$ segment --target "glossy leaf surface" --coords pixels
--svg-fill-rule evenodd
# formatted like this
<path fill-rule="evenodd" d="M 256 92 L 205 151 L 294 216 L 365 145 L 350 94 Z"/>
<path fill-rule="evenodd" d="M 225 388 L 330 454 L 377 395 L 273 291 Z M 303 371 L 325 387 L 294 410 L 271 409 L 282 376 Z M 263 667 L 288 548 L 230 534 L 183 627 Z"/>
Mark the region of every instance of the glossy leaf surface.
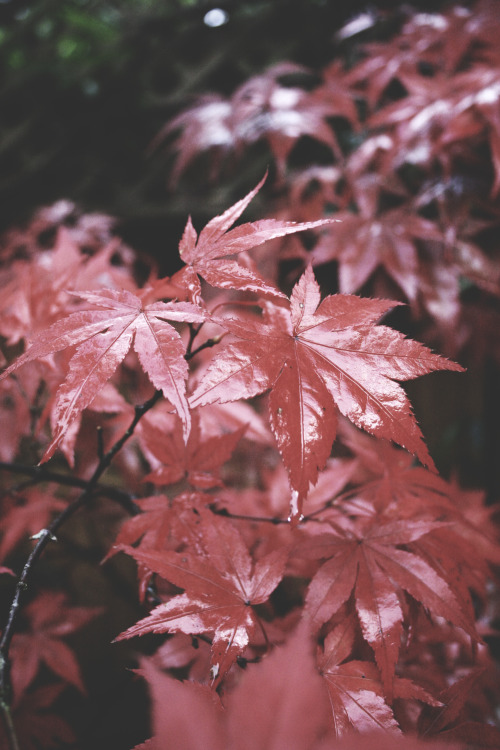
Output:
<path fill-rule="evenodd" d="M 45 460 L 51 457 L 61 439 L 71 424 L 92 401 L 98 392 L 113 374 L 133 344 L 141 364 L 154 386 L 162 391 L 178 412 L 183 423 L 185 437 L 189 434 L 190 416 L 185 396 L 185 380 L 189 372 L 184 357 L 185 349 L 179 334 L 166 320 L 202 322 L 205 314 L 190 303 L 154 302 L 144 305 L 140 297 L 127 291 L 104 290 L 97 292 L 81 292 L 77 296 L 87 302 L 92 309 L 75 312 L 57 322 L 40 334 L 23 355 L 3 373 L 4 377 L 28 362 L 60 351 L 69 347 L 77 347 L 69 363 L 69 371 L 64 382 L 58 390 L 55 411 L 57 424 L 51 444 L 44 455 Z"/>
<path fill-rule="evenodd" d="M 206 523 L 199 556 L 185 553 L 146 551 L 125 548 L 126 552 L 153 571 L 186 591 L 155 608 L 150 615 L 120 635 L 118 640 L 152 632 L 181 632 L 196 634 L 213 632 L 212 651 L 212 684 L 217 685 L 235 661 L 245 650 L 259 629 L 259 620 L 252 606 L 266 602 L 283 576 L 287 553 L 285 549 L 275 551 L 253 564 L 248 551 L 236 529 L 226 523 Z"/>
<path fill-rule="evenodd" d="M 460 366 L 433 354 L 425 347 L 384 326 L 372 325 L 396 303 L 390 301 L 365 299 L 344 295 L 329 296 L 321 302 L 319 287 L 309 267 L 293 290 L 288 310 L 267 303 L 263 325 L 229 319 L 218 321 L 238 339 L 223 349 L 209 367 L 191 400 L 192 406 L 251 397 L 270 389 L 270 423 L 289 474 L 292 491 L 292 515 L 298 515 L 310 484 L 316 482 L 319 470 L 324 466 L 336 434 L 336 415 L 338 410 L 358 426 L 379 437 L 393 440 L 417 455 L 424 464 L 434 467 L 404 391 L 394 380 L 407 380 L 438 369 L 462 370 Z"/>
<path fill-rule="evenodd" d="M 262 181 L 242 199 L 228 209 L 223 214 L 212 219 L 198 235 L 189 219 L 179 246 L 179 251 L 182 261 L 188 265 L 174 276 L 175 282 L 185 285 L 190 291 L 191 298 L 197 302 L 201 291 L 197 275 L 202 276 L 210 285 L 221 288 L 255 292 L 261 295 L 284 299 L 284 294 L 259 277 L 253 270 L 246 268 L 230 257 L 259 246 L 268 241 L 291 234 L 319 227 L 331 223 L 329 219 L 300 223 L 266 219 L 230 228 L 240 216 L 258 192 L 265 181 L 265 176 Z"/>

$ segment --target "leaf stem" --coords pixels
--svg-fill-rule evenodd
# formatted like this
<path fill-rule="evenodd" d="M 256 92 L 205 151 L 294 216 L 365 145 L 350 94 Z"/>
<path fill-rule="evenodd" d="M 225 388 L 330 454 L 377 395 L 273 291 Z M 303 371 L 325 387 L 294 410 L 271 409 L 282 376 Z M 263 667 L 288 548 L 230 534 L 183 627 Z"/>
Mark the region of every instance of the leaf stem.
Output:
<path fill-rule="evenodd" d="M 209 339 L 202 344 L 196 349 L 192 351 L 188 351 L 185 356 L 185 360 L 189 360 L 201 351 L 207 348 L 209 348 L 219 343 L 223 336 L 215 337 L 216 338 Z"/>
<path fill-rule="evenodd" d="M 256 522 L 269 523 L 276 525 L 281 524 L 289 525 L 289 520 L 275 517 L 251 516 L 240 514 L 235 514 L 229 511 L 225 508 L 218 508 L 213 504 L 208 506 L 213 514 L 236 520 L 240 520 Z"/>

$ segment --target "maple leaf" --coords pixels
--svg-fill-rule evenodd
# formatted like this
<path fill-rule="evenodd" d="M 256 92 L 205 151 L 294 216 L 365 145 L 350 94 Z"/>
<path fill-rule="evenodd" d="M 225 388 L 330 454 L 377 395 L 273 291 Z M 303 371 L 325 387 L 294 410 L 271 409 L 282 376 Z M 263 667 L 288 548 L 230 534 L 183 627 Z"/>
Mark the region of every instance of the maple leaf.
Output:
<path fill-rule="evenodd" d="M 251 269 L 244 266 L 228 257 L 254 248 L 272 239 L 330 224 L 329 219 L 300 223 L 270 219 L 266 219 L 244 224 L 230 229 L 263 185 L 266 175 L 258 185 L 243 198 L 220 215 L 208 222 L 198 237 L 190 218 L 187 223 L 179 247 L 180 256 L 186 266 L 172 277 L 172 282 L 186 286 L 194 302 L 199 302 L 201 291 L 198 275 L 205 279 L 210 285 L 225 289 L 233 289 L 255 292 L 262 295 L 285 299 L 285 295 L 262 279 Z"/>
<path fill-rule="evenodd" d="M 189 553 L 161 552 L 124 547 L 124 551 L 168 581 L 185 590 L 183 594 L 173 597 L 170 601 L 155 608 L 149 616 L 119 635 L 116 641 L 147 633 L 182 632 L 194 635 L 213 631 L 212 652 L 212 684 L 217 686 L 238 656 L 242 654 L 259 628 L 259 620 L 252 606 L 265 603 L 282 578 L 288 553 L 285 549 L 274 551 L 252 564 L 252 559 L 237 530 L 228 523 L 216 523 L 209 513 L 206 521 L 202 544 L 205 550 L 196 556 Z"/>
<path fill-rule="evenodd" d="M 164 495 L 158 495 L 142 498 L 135 501 L 141 512 L 134 516 L 125 520 L 120 528 L 113 547 L 108 553 L 105 560 L 112 556 L 124 546 L 132 545 L 139 541 L 142 550 L 148 549 L 159 550 L 178 550 L 185 546 L 192 546 L 196 548 L 199 534 L 197 528 L 200 522 L 199 509 L 206 505 L 209 499 L 201 493 L 190 493 L 186 492 L 172 499 Z M 140 563 L 138 568 L 139 590 L 140 600 L 144 601 L 152 574 L 151 569 Z"/>
<path fill-rule="evenodd" d="M 249 398 L 271 389 L 269 404 L 271 426 L 288 472 L 292 491 L 292 515 L 298 516 L 310 484 L 316 482 L 319 469 L 323 467 L 335 438 L 337 409 L 358 426 L 379 437 L 393 440 L 417 455 L 421 462 L 433 468 L 433 462 L 426 448 L 404 391 L 394 380 L 407 380 L 434 370 L 448 369 L 462 371 L 461 367 L 432 353 L 425 347 L 384 326 L 373 325 L 386 311 L 398 304 L 392 301 L 372 300 L 345 295 L 332 295 L 320 302 L 319 288 L 310 266 L 292 291 L 289 310 L 266 302 L 264 323 L 243 322 L 227 318 L 216 321 L 240 340 L 225 347 L 210 365 L 191 399 L 191 406 Z"/>
<path fill-rule="evenodd" d="M 457 485 L 455 479 L 451 483 L 451 495 L 454 506 L 463 521 L 458 532 L 479 552 L 482 559 L 490 561 L 496 565 L 500 564 L 500 550 L 498 536 L 498 526 L 494 520 L 499 510 L 498 504 L 492 505 L 487 500 L 485 491 L 477 490 L 465 490 Z"/>
<path fill-rule="evenodd" d="M 0 376 L 2 379 L 26 363 L 70 347 L 77 347 L 70 361 L 68 374 L 57 393 L 55 411 L 57 425 L 51 443 L 44 454 L 43 461 L 52 456 L 59 442 L 71 424 L 91 402 L 125 357 L 133 343 L 141 364 L 154 386 L 161 390 L 177 411 L 183 423 L 185 439 L 189 433 L 190 416 L 185 394 L 185 381 L 188 369 L 184 356 L 184 347 L 180 335 L 166 320 L 201 322 L 206 318 L 200 309 L 187 302 L 153 302 L 145 305 L 141 297 L 126 290 L 120 291 L 102 289 L 98 292 L 79 292 L 75 295 L 95 308 L 77 311 L 58 321 L 37 336 L 25 353 Z"/>
<path fill-rule="evenodd" d="M 172 132 L 181 131 L 173 144 L 173 148 L 178 154 L 170 175 L 169 184 L 171 188 L 175 187 L 180 176 L 201 151 L 209 151 L 212 158 L 211 178 L 215 177 L 220 162 L 226 153 L 232 149 L 234 141 L 230 120 L 232 109 L 230 101 L 217 94 L 207 94 L 199 97 L 195 105 L 183 111 L 167 122 L 150 143 L 149 150 L 153 152 Z"/>
<path fill-rule="evenodd" d="M 199 417 L 196 411 L 192 416 L 191 429 L 187 444 L 183 438 L 181 421 L 177 418 L 173 430 L 166 433 L 161 423 L 156 422 L 154 414 L 150 415 L 142 422 L 139 434 L 141 444 L 154 469 L 143 479 L 157 485 L 173 484 L 185 478 L 196 489 L 207 489 L 222 485 L 219 473 L 221 468 L 228 460 L 245 431 L 245 426 L 241 427 L 238 431 L 223 435 L 203 438 L 200 432 Z"/>
<path fill-rule="evenodd" d="M 319 669 L 325 680 L 329 695 L 336 737 L 341 737 L 353 730 L 364 734 L 371 731 L 382 730 L 401 736 L 400 730 L 391 708 L 386 702 L 378 669 L 372 662 L 348 659 L 353 648 L 356 631 L 353 614 L 343 618 L 326 637 L 323 649 L 318 655 Z M 420 686 L 405 678 L 393 676 L 394 697 L 405 699 L 413 698 L 432 706 L 438 706 L 442 704 Z"/>
<path fill-rule="evenodd" d="M 204 687 L 187 682 L 181 683 L 161 673 L 149 662 L 143 662 L 141 673 L 147 678 L 151 690 L 153 702 L 154 750 L 173 750 L 181 747 L 186 750 L 196 750 L 201 746 L 210 750 L 229 748 L 233 750 L 307 750 L 319 750 L 318 740 L 328 733 L 328 703 L 321 679 L 316 670 L 309 635 L 302 624 L 284 646 L 278 647 L 261 663 L 248 666 L 235 689 L 227 697 L 225 709 L 221 710 L 220 701 Z"/>
<path fill-rule="evenodd" d="M 115 388 L 109 380 L 96 395 L 88 407 L 89 411 L 101 414 L 116 415 L 115 421 L 122 434 L 128 427 L 134 415 L 134 408 Z M 72 422 L 62 437 L 58 447 L 70 466 L 74 468 L 75 458 L 75 445 L 80 433 L 82 414 L 80 413 Z M 57 390 L 53 389 L 53 394 L 49 399 L 40 420 L 41 424 L 45 415 L 50 411 L 50 422 L 53 435 L 57 430 L 59 412 Z M 107 420 L 106 427 L 111 423 Z"/>
<path fill-rule="evenodd" d="M 119 240 L 111 241 L 90 258 L 80 248 L 67 228 L 61 226 L 57 232 L 54 247 L 41 253 L 39 247 L 29 260 L 14 261 L 9 268 L 0 275 L 0 285 L 2 292 L 0 303 L 0 331 L 11 345 L 22 339 L 34 339 L 39 332 L 61 317 L 68 306 L 68 289 L 92 289 L 97 285 L 118 288 L 134 289 L 130 269 L 111 264 L 111 258 L 119 249 Z M 90 243 L 81 242 L 87 249 Z"/>
<path fill-rule="evenodd" d="M 26 607 L 24 611 L 29 623 L 29 633 L 15 633 L 12 644 L 12 655 L 13 667 L 12 680 L 15 696 L 17 701 L 35 678 L 41 665 L 46 664 L 51 670 L 65 681 L 85 693 L 78 664 L 73 651 L 61 638 L 74 632 L 100 613 L 100 608 L 72 607 L 67 605 L 65 593 L 45 591 L 38 594 L 37 598 Z"/>
<path fill-rule="evenodd" d="M 386 731 L 401 733 L 391 709 L 384 700 L 375 665 L 369 662 L 352 661 L 342 664 L 352 650 L 355 632 L 353 619 L 351 615 L 329 633 L 324 644 L 324 650 L 319 659 L 319 669 L 324 678 L 330 700 L 335 736 L 340 738 L 350 731 L 368 732 L 382 729 Z"/>
<path fill-rule="evenodd" d="M 349 94 L 338 82 L 338 70 L 327 70 L 324 93 L 321 89 L 310 92 L 296 86 L 284 86 L 278 80 L 286 75 L 307 74 L 307 69 L 291 63 L 282 63 L 270 68 L 261 75 L 252 77 L 233 94 L 232 101 L 233 111 L 231 121 L 235 138 L 238 144 L 254 143 L 262 139 L 266 140 L 275 159 L 279 176 L 284 177 L 288 158 L 301 136 L 308 136 L 326 145 L 339 160 L 343 157 L 333 131 L 326 118 L 334 116 L 344 117 L 357 125 L 357 112 Z"/>
<path fill-rule="evenodd" d="M 470 743 L 479 748 L 498 748 L 500 741 L 500 732 L 498 728 L 490 724 L 473 721 L 464 716 L 464 708 L 483 670 L 476 669 L 441 692 L 440 697 L 442 703 L 441 707 L 426 707 L 419 718 L 418 727 L 420 735 L 426 737 L 436 735 L 445 740 L 453 740 Z"/>
<path fill-rule="evenodd" d="M 76 740 L 75 734 L 69 725 L 53 707 L 64 688 L 64 684 L 59 683 L 43 686 L 23 695 L 20 700 L 16 700 L 13 709 L 13 718 L 20 747 L 24 750 L 38 750 L 42 747 L 46 748 L 73 747 Z M 8 748 L 12 744 L 6 733 L 3 720 L 0 724 L 0 747 Z"/>
<path fill-rule="evenodd" d="M 373 649 L 387 695 L 391 693 L 394 671 L 400 648 L 402 634 L 403 612 L 400 602 L 402 590 L 406 591 L 434 614 L 440 616 L 457 625 L 473 636 L 475 632 L 473 623 L 462 610 L 445 577 L 438 575 L 428 562 L 414 553 L 398 548 L 403 545 L 408 545 L 442 526 L 436 521 L 383 521 L 368 518 L 353 525 L 350 533 L 339 529 L 321 537 L 315 536 L 313 541 L 303 547 L 305 553 L 315 558 L 328 558 L 311 581 L 306 598 L 306 609 L 313 621 L 320 624 L 329 620 L 350 597 L 354 589 L 355 605 L 363 636 Z"/>
<path fill-rule="evenodd" d="M 476 7 L 473 17 L 461 7 L 451 8 L 449 13 L 411 13 L 410 17 L 401 30 L 393 39 L 363 45 L 362 50 L 367 56 L 347 73 L 347 82 L 361 89 L 372 109 L 376 105 L 391 82 L 395 80 L 401 82 L 406 73 L 417 74 L 424 62 L 434 70 L 444 71 L 449 75 L 455 72 L 465 56 L 475 44 L 480 35 L 480 16 Z M 494 22 L 493 16 L 488 21 Z M 418 56 L 414 53 L 418 48 Z"/>
<path fill-rule="evenodd" d="M 460 605 L 462 610 L 472 622 L 475 618 L 475 613 L 470 591 L 474 591 L 482 599 L 486 599 L 486 586 L 490 573 L 487 562 L 478 549 L 461 534 L 461 529 L 465 524 L 458 518 L 452 526 L 444 526 L 425 538 L 419 539 L 408 545 L 408 549 L 432 566 L 438 575 L 445 579 Z"/>
<path fill-rule="evenodd" d="M 108 553 L 107 557 L 115 553 L 123 546 L 133 545 L 141 539 L 141 549 L 178 549 L 181 545 L 189 543 L 193 545 L 196 533 L 195 528 L 199 520 L 199 509 L 210 499 L 202 493 L 185 492 L 174 498 L 170 498 L 165 495 L 157 495 L 141 498 L 135 501 L 141 512 L 123 522 L 116 538 L 114 548 Z"/>
<path fill-rule="evenodd" d="M 342 442 L 351 449 L 357 460 L 357 473 L 353 476 L 353 487 L 342 495 L 343 508 L 346 508 L 345 502 L 348 498 L 352 499 L 351 509 L 360 504 L 359 499 L 372 505 L 374 513 L 384 513 L 388 518 L 391 514 L 398 519 L 413 518 L 419 513 L 424 513 L 428 517 L 441 517 L 444 512 L 452 512 L 455 504 L 450 498 L 450 487 L 447 482 L 429 470 L 413 465 L 412 457 L 387 441 L 374 438 L 356 429 L 346 420 L 342 420 L 339 427 Z"/>
<path fill-rule="evenodd" d="M 455 72 L 460 66 L 467 55 L 473 54 L 479 43 L 482 47 L 484 43 L 484 31 L 481 27 L 485 20 L 484 16 L 490 15 L 489 22 L 494 23 L 493 14 L 484 14 L 479 7 L 475 8 L 473 13 L 458 6 L 449 9 L 444 13 L 416 13 L 411 15 L 409 20 L 402 28 L 400 38 L 401 48 L 412 49 L 417 45 L 419 50 L 420 59 L 424 60 L 436 70 L 443 70 L 450 74 Z M 418 64 L 414 69 L 418 71 Z"/>
<path fill-rule="evenodd" d="M 393 169 L 395 138 L 386 132 L 382 132 L 368 138 L 353 152 L 349 155 L 345 167 L 345 176 L 347 180 L 350 192 L 362 216 L 366 218 L 375 216 L 378 212 L 386 195 L 397 196 L 399 200 L 408 197 L 408 190 L 399 176 Z"/>
<path fill-rule="evenodd" d="M 17 453 L 22 437 L 30 432 L 30 405 L 23 387 L 13 379 L 0 382 L 0 420 L 2 427 L 0 434 L 0 459 L 4 461 L 13 461 Z"/>
<path fill-rule="evenodd" d="M 450 173 L 453 154 L 448 147 L 457 142 L 464 143 L 479 136 L 485 136 L 489 143 L 494 171 L 494 179 L 491 190 L 492 197 L 496 196 L 500 188 L 500 149 L 498 103 L 500 96 L 499 67 L 492 69 L 483 65 L 476 65 L 470 70 L 451 77 L 441 75 L 430 78 L 407 73 L 401 78 L 410 95 L 380 110 L 370 118 L 369 124 L 374 127 L 394 125 L 398 142 L 395 157 L 395 167 L 405 162 L 429 166 L 435 158 L 441 163 L 446 173 Z"/>
<path fill-rule="evenodd" d="M 7 283 L 2 283 L 2 295 L 0 303 L 1 316 L 0 331 L 6 337 L 9 344 L 13 344 L 26 337 L 32 337 L 40 330 L 54 322 L 67 304 L 67 295 L 65 291 L 70 287 L 83 262 L 83 257 L 76 246 L 64 230 L 58 234 L 58 241 L 55 249 L 43 255 L 39 253 L 28 261 L 15 261 L 9 270 Z"/>
<path fill-rule="evenodd" d="M 237 156 L 242 149 L 250 144 L 266 141 L 275 159 L 279 176 L 284 177 L 288 158 L 298 140 L 305 135 L 324 144 L 339 159 L 343 156 L 334 133 L 327 120 L 328 116 L 341 116 L 357 126 L 357 112 L 349 92 L 335 81 L 335 69 L 328 71 L 325 86 L 326 94 L 308 91 L 298 86 L 286 86 L 279 81 L 287 75 L 306 77 L 311 73 L 302 66 L 291 63 L 281 63 L 270 68 L 258 76 L 254 76 L 237 88 L 229 99 L 213 94 L 200 97 L 195 105 L 183 111 L 166 124 L 151 143 L 151 149 L 155 148 L 168 136 L 177 130 L 181 131 L 173 145 L 177 153 L 169 184 L 174 187 L 180 175 L 201 152 L 209 152 L 211 163 L 210 177 L 215 177 L 224 158 L 231 151 Z"/>
<path fill-rule="evenodd" d="M 33 536 L 46 527 L 55 513 L 67 507 L 67 502 L 35 487 L 22 494 L 22 504 L 13 504 L 0 520 L 0 528 L 3 532 L 0 544 L 0 560 L 4 560 L 20 541 L 28 535 Z"/>
<path fill-rule="evenodd" d="M 217 500 L 234 513 L 243 512 L 276 518 L 283 517 L 283 499 L 289 491 L 289 484 L 286 469 L 281 462 L 273 470 L 263 472 L 262 480 L 265 486 L 264 490 L 249 488 L 244 493 L 240 490 L 236 493 L 233 489 L 223 490 L 217 493 Z M 311 488 L 307 499 L 309 516 L 316 516 L 345 486 L 351 478 L 355 465 L 354 460 L 332 458 L 327 460 L 325 467 L 318 477 L 317 483 Z M 286 527 L 281 526 L 282 531 L 287 532 Z M 258 541 L 266 544 L 266 540 L 262 539 Z"/>
<path fill-rule="evenodd" d="M 495 510 L 481 507 L 481 493 L 465 493 L 468 503 L 476 505 L 477 523 L 466 517 L 466 508 L 461 511 L 461 495 L 457 488 L 423 468 L 411 466 L 410 457 L 385 441 L 375 440 L 344 423 L 341 427 L 343 440 L 355 453 L 359 459 L 358 474 L 351 488 L 336 500 L 335 507 L 350 515 L 363 514 L 366 518 L 379 516 L 388 520 L 415 522 L 439 518 L 444 524 L 409 544 L 407 549 L 426 561 L 448 584 L 470 619 L 474 619 L 470 589 L 484 599 L 489 572 L 487 562 L 497 563 L 500 555 L 495 539 L 490 535 L 490 525 L 487 521 Z"/>
<path fill-rule="evenodd" d="M 202 431 L 212 435 L 237 431 L 245 425 L 245 439 L 249 440 L 256 444 L 268 445 L 272 444 L 273 440 L 265 419 L 258 414 L 250 405 L 244 402 L 233 402 L 229 404 L 216 404 L 208 406 L 201 411 L 200 416 Z"/>
<path fill-rule="evenodd" d="M 332 229 L 319 241 L 312 254 L 313 264 L 324 263 L 336 258 L 339 263 L 339 284 L 341 292 L 350 293 L 358 291 L 378 268 L 383 268 L 385 273 L 396 282 L 404 292 L 408 300 L 415 301 L 419 287 L 419 261 L 415 240 L 420 239 L 443 240 L 442 233 L 435 224 L 403 208 L 399 208 L 376 216 L 361 217 L 348 213 L 337 214 L 343 221 Z"/>
<path fill-rule="evenodd" d="M 335 60 L 324 68 L 322 72 L 324 83 L 315 90 L 312 95 L 312 99 L 319 102 L 324 99 L 325 110 L 329 116 L 343 117 L 349 122 L 351 126 L 357 130 L 361 129 L 351 86 L 343 64 L 340 60 Z"/>

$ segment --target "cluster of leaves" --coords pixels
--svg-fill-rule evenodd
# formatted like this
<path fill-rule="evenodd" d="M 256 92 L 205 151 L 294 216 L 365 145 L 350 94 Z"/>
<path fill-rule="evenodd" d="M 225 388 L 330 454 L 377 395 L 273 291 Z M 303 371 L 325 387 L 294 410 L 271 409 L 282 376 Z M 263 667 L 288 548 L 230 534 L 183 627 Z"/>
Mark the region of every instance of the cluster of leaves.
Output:
<path fill-rule="evenodd" d="M 392 42 L 366 47 L 366 56 L 347 71 L 336 61 L 315 87 L 285 86 L 283 77 L 305 73 L 289 63 L 251 80 L 230 99 L 207 99 L 166 127 L 160 139 L 181 126 L 175 181 L 208 145 L 216 174 L 226 156 L 264 138 L 274 155 L 286 207 L 278 206 L 280 218 L 238 223 L 265 180 L 198 233 L 189 218 L 179 245 L 180 270 L 169 278 L 146 266 L 113 234 L 110 219 L 99 215 L 78 216 L 66 202 L 41 212 L 25 230 L 11 230 L 1 241 L 0 322 L 5 367 L 0 377 L 0 460 L 8 480 L 0 520 L 0 573 L 14 592 L 0 638 L 0 742 L 11 750 L 75 745 L 79 740 L 58 709 L 69 688 L 84 692 L 84 679 L 69 639 L 103 612 L 72 601 L 65 591 L 31 585 L 45 548 L 56 547 L 59 527 L 88 504 L 113 541 L 101 552 L 107 565 L 126 556 L 137 564 L 138 596 L 146 612 L 134 625 L 124 621 L 114 635 L 141 648 L 141 636 L 157 634 L 137 672 L 151 687 L 152 737 L 137 748 L 291 748 L 301 750 L 357 747 L 356 733 L 369 734 L 373 748 L 458 747 L 497 747 L 498 673 L 487 644 L 497 638 L 494 589 L 500 558 L 495 509 L 483 494 L 439 477 L 401 383 L 443 369 L 450 383 L 464 368 L 387 325 L 391 310 L 406 301 L 429 337 L 457 356 L 482 344 L 467 338 L 471 306 L 495 320 L 499 266 L 490 242 L 499 185 L 497 20 L 491 3 L 481 2 L 473 12 L 459 8 L 442 15 L 412 14 Z M 318 141 L 331 153 L 331 163 L 291 168 L 300 137 Z M 314 268 L 336 264 L 339 272 L 322 295 Z M 92 501 L 105 496 L 119 504 L 113 515 Z M 470 189 L 467 176 L 476 170 L 483 182 Z M 498 335 L 482 318 L 484 335 Z"/>
<path fill-rule="evenodd" d="M 476 361 L 492 355 L 498 359 L 500 257 L 495 235 L 499 217 L 497 200 L 500 188 L 500 58 L 497 41 L 500 28 L 498 9 L 491 0 L 482 0 L 470 8 L 455 6 L 443 13 L 417 13 L 408 8 L 400 31 L 384 41 L 354 45 L 356 38 L 369 30 L 374 37 L 387 19 L 383 14 L 363 14 L 338 33 L 339 48 L 350 42 L 350 66 L 341 56 L 319 73 L 290 64 L 279 64 L 240 86 L 231 97 L 206 96 L 169 122 L 157 138 L 156 145 L 168 138 L 177 155 L 171 177 L 173 183 L 200 165 L 199 154 L 210 154 L 212 177 L 217 177 L 258 143 L 266 144 L 268 157 L 273 159 L 281 193 L 286 197 L 279 214 L 309 221 L 334 214 L 342 223 L 332 224 L 315 245 L 306 249 L 294 240 L 281 245 L 281 259 L 298 274 L 310 263 L 328 268 L 331 289 L 399 299 L 409 304 L 421 338 L 451 356 L 464 356 Z"/>
<path fill-rule="evenodd" d="M 99 612 L 66 604 L 63 592 L 34 590 L 24 610 L 25 630 L 17 626 L 17 614 L 35 562 L 67 517 L 97 494 L 121 501 L 124 513 L 114 520 L 115 542 L 107 557 L 123 552 L 137 562 L 140 598 L 154 609 L 115 638 L 123 640 L 150 633 L 167 634 L 163 644 L 140 665 L 152 691 L 154 737 L 140 747 L 263 747 L 326 748 L 355 732 L 384 731 L 384 747 L 418 747 L 406 734 L 498 746 L 499 734 L 491 723 L 495 704 L 494 667 L 482 637 L 488 634 L 488 584 L 500 559 L 492 518 L 481 493 L 471 495 L 438 476 L 402 387 L 398 383 L 435 371 L 463 369 L 379 321 L 399 302 L 344 294 L 322 296 L 310 264 L 287 296 L 259 273 L 249 250 L 300 232 L 330 232 L 331 219 L 299 223 L 269 219 L 234 225 L 264 182 L 197 233 L 189 219 L 179 246 L 182 268 L 172 277 L 159 278 L 154 269 L 141 285 L 129 250 L 112 237 L 105 217 L 89 217 L 52 232 L 52 246 L 42 251 L 37 239 L 67 214 L 67 205 L 39 215 L 31 228 L 5 237 L 1 330 L 10 364 L 0 377 L 1 401 L 10 433 L 2 438 L 2 469 L 29 477 L 8 487 L 0 550 L 6 576 L 16 548 L 30 535 L 35 545 L 21 574 L 0 645 L 4 665 L 12 663 L 13 701 L 7 668 L 0 672 L 7 747 L 17 748 L 17 726 L 24 747 L 71 745 L 73 734 L 54 706 L 65 685 L 84 689 L 76 658 L 63 637 L 82 627 Z M 114 483 L 106 486 L 99 481 L 116 456 Z M 41 460 L 37 468 L 15 463 L 30 453 Z M 50 458 L 59 470 L 46 469 Z"/>

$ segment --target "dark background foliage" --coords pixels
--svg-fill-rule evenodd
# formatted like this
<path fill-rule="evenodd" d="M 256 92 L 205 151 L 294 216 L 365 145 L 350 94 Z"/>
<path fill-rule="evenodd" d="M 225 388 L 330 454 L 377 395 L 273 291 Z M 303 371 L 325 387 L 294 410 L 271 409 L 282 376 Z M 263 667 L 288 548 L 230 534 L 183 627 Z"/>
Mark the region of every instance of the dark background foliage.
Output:
<path fill-rule="evenodd" d="M 42 0 L 30 2 L 2 0 L 0 10 L 0 230 L 28 218 L 35 208 L 63 198 L 75 201 L 85 210 L 105 211 L 120 219 L 120 232 L 136 247 L 162 256 L 170 244 L 173 252 L 186 215 L 195 211 L 192 193 L 202 195 L 204 204 L 195 206 L 203 221 L 232 200 L 234 194 L 250 188 L 258 171 L 247 164 L 230 183 L 208 193 L 203 183 L 167 193 L 166 184 L 170 156 L 160 152 L 148 153 L 148 145 L 165 122 L 201 92 L 229 94 L 241 83 L 274 63 L 290 60 L 319 70 L 339 52 L 334 32 L 358 11 L 380 14 L 389 6 L 393 12 L 376 25 L 377 38 L 396 29 L 403 11 L 388 1 L 370 5 L 356 0 L 347 4 L 320 0 L 266 0 L 225 2 L 218 5 L 227 13 L 227 23 L 215 28 L 204 23 L 205 14 L 219 4 L 200 0 Z M 417 3 L 417 7 L 437 9 L 435 3 Z M 349 57 L 349 44 L 343 43 L 342 52 Z M 363 35 L 364 42 L 375 32 L 370 30 Z"/>

